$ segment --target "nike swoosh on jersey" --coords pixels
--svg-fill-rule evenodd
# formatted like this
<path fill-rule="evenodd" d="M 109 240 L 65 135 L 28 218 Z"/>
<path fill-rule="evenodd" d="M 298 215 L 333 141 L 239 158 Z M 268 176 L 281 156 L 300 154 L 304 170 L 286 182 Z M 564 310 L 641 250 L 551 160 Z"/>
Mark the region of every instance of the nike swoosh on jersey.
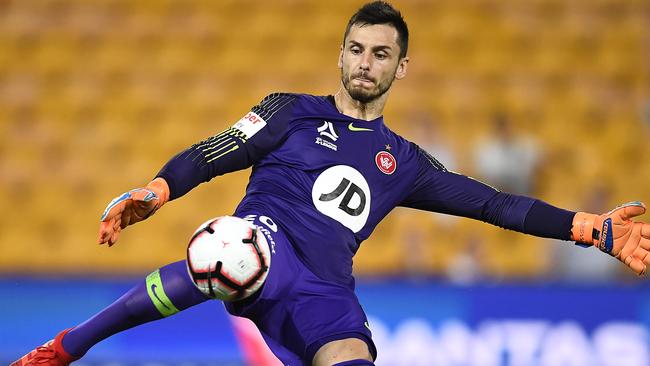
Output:
<path fill-rule="evenodd" d="M 348 129 L 351 131 L 357 132 L 360 131 L 374 131 L 373 129 L 363 128 L 353 126 L 353 123 L 351 123 L 348 125 Z"/>

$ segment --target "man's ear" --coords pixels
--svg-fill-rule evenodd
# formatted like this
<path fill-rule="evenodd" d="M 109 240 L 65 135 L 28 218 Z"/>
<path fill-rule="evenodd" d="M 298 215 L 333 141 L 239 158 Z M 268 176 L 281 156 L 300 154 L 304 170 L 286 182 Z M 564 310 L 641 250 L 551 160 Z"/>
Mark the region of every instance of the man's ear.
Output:
<path fill-rule="evenodd" d="M 343 65 L 343 52 L 344 48 L 342 44 L 340 47 L 340 51 L 338 59 L 338 68 L 341 69 Z"/>
<path fill-rule="evenodd" d="M 406 75 L 409 61 L 409 57 L 405 57 L 400 60 L 395 74 L 395 78 L 399 80 L 404 78 Z"/>

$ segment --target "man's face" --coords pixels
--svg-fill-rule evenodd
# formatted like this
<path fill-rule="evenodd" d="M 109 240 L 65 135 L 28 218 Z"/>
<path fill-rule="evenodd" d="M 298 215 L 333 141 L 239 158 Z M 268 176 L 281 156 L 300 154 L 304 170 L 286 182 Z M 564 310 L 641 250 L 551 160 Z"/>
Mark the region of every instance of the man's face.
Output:
<path fill-rule="evenodd" d="M 398 33 L 393 26 L 382 24 L 376 25 L 353 25 L 350 30 L 341 49 L 338 65 L 341 70 L 341 76 L 343 85 L 353 99 L 363 103 L 368 103 L 380 97 L 389 90 L 394 79 L 402 79 L 406 74 L 407 57 L 400 59 L 400 48 L 397 42 Z"/>

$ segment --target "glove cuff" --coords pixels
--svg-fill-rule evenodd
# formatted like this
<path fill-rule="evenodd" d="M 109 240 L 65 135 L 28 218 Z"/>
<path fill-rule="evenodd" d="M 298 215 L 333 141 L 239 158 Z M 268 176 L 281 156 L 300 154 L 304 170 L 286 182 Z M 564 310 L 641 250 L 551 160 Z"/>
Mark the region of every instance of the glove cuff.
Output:
<path fill-rule="evenodd" d="M 581 212 L 577 212 L 573 219 L 571 233 L 571 239 L 579 243 L 590 245 L 594 245 L 593 231 L 595 222 L 598 215 Z"/>
<path fill-rule="evenodd" d="M 170 194 L 170 190 L 168 185 L 166 181 L 162 178 L 158 177 L 151 181 L 145 188 L 150 190 L 154 192 L 158 197 L 158 203 L 156 209 L 158 209 L 164 205 L 169 200 Z"/>

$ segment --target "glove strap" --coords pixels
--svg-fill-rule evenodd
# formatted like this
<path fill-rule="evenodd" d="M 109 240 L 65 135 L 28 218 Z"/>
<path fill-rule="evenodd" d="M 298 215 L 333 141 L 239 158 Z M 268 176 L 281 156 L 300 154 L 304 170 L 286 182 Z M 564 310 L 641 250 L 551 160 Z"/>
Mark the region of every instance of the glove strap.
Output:
<path fill-rule="evenodd" d="M 577 212 L 573 219 L 571 233 L 571 239 L 575 241 L 577 245 L 583 246 L 587 247 L 588 246 L 594 245 L 594 224 L 598 215 L 581 212 Z"/>
<path fill-rule="evenodd" d="M 159 202 L 158 203 L 156 209 L 158 209 L 164 205 L 168 201 L 170 196 L 170 192 L 169 187 L 166 181 L 162 178 L 158 177 L 151 181 L 145 188 L 150 190 L 154 192 L 158 197 Z"/>

